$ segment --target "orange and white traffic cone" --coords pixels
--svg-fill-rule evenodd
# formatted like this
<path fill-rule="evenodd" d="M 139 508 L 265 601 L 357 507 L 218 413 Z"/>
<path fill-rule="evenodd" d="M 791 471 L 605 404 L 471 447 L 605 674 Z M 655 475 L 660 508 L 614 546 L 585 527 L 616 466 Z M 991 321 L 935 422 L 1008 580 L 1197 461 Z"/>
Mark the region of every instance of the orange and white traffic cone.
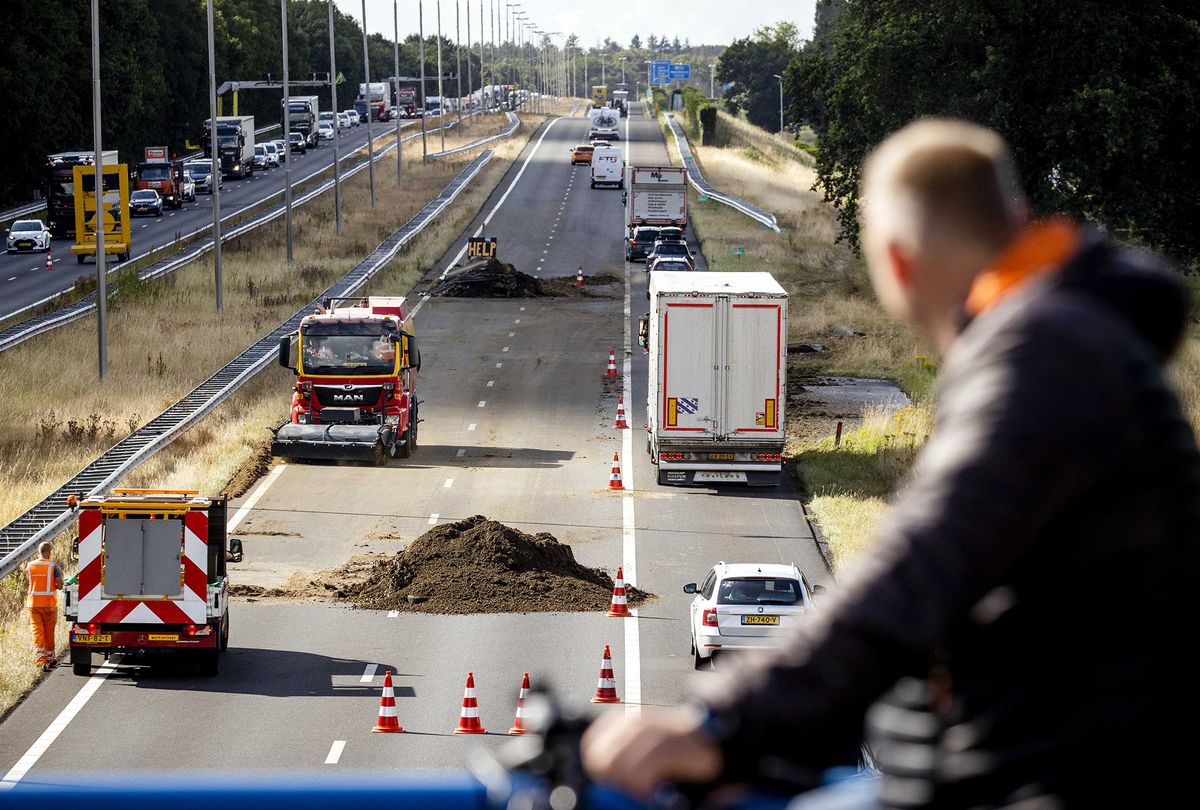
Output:
<path fill-rule="evenodd" d="M 625 429 L 629 428 L 626 418 L 622 395 L 618 399 L 615 423 L 614 424 L 614 429 Z"/>
<path fill-rule="evenodd" d="M 580 265 L 577 270 L 575 281 L 575 286 L 584 286 L 584 277 L 582 271 L 582 266 Z"/>
<path fill-rule="evenodd" d="M 621 471 L 618 453 L 614 452 L 608 489 L 612 490 L 623 491 L 624 487 L 622 481 Z"/>
<path fill-rule="evenodd" d="M 482 734 L 486 733 L 480 722 L 473 673 L 469 672 L 467 676 L 459 723 L 453 734 Z"/>
<path fill-rule="evenodd" d="M 615 360 L 615 347 L 610 348 L 610 354 L 608 367 L 604 377 L 611 378 L 615 378 L 619 377 L 616 367 Z"/>
<path fill-rule="evenodd" d="M 631 615 L 628 608 L 627 598 L 625 586 L 623 578 L 623 569 L 619 566 L 616 576 L 609 610 L 607 615 L 611 617 L 627 617 Z"/>
<path fill-rule="evenodd" d="M 514 722 L 508 733 L 512 735 L 528 734 L 528 729 L 525 728 L 523 723 L 524 715 L 524 702 L 530 688 L 529 672 L 525 672 L 522 681 L 518 698 Z"/>
<path fill-rule="evenodd" d="M 54 265 L 51 253 L 48 249 L 46 256 L 46 264 L 45 268 L 48 272 L 54 270 Z"/>
<path fill-rule="evenodd" d="M 606 645 L 604 651 L 598 683 L 595 694 L 590 701 L 594 703 L 617 703 L 621 702 L 616 692 L 615 680 L 612 666 L 610 648 Z"/>
<path fill-rule="evenodd" d="M 390 670 L 385 675 L 383 690 L 377 721 L 371 732 L 384 733 L 402 733 L 406 730 L 399 725 Z"/>

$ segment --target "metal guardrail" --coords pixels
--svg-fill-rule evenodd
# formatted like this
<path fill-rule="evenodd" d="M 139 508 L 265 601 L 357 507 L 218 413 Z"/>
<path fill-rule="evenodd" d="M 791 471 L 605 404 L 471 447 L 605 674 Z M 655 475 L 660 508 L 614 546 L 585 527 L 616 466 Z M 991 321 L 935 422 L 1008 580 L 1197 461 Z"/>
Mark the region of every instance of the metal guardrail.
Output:
<path fill-rule="evenodd" d="M 0 331 L 0 353 L 31 338 L 84 317 L 95 311 L 97 294 L 93 292 L 68 305 L 27 319 Z M 138 271 L 138 281 L 144 281 L 161 277 L 182 267 L 211 251 L 215 241 L 209 236 L 177 253 Z M 285 205 L 279 203 L 244 222 L 222 231 L 222 244 L 285 214 Z M 176 241 L 153 249 L 135 258 L 142 259 L 172 248 L 175 244 L 211 230 L 210 224 L 185 234 L 181 234 Z M 331 178 L 293 200 L 293 206 L 299 205 L 332 188 L 334 184 Z M 367 167 L 368 161 L 364 159 L 343 172 L 342 179 L 353 176 Z M 315 176 L 332 169 L 332 165 L 318 169 L 293 183 L 293 188 L 310 180 Z M 6 317 L 13 317 L 71 290 L 66 289 Z M 395 149 L 394 142 L 382 148 L 374 157 L 377 162 Z M 222 218 L 223 225 L 242 216 L 245 207 Z M 259 205 L 284 194 L 282 189 L 252 204 Z M 120 271 L 123 266 L 115 266 L 106 274 L 111 275 Z M 365 144 L 352 152 L 347 158 L 366 149 Z M 405 142 L 416 139 L 420 135 L 414 134 L 403 138 Z M 447 130 L 457 124 L 456 120 L 446 123 Z"/>
<path fill-rule="evenodd" d="M 769 229 L 777 233 L 781 232 L 775 216 L 768 211 L 736 197 L 718 191 L 704 179 L 693 156 L 686 138 L 672 115 L 666 113 L 664 116 L 670 128 L 680 155 L 688 171 L 689 182 L 697 191 L 709 197 L 735 209 Z"/>
<path fill-rule="evenodd" d="M 481 146 L 510 136 L 516 131 L 520 124 L 520 119 L 516 114 L 510 111 L 505 112 L 508 119 L 508 124 L 504 130 L 497 134 L 474 142 L 465 146 L 427 155 L 427 160 L 439 159 L 472 150 Z"/>
<path fill-rule="evenodd" d="M 0 211 L 0 222 L 18 219 L 45 209 L 46 205 L 45 201 L 40 201 L 5 211 Z M 282 124 L 273 124 L 262 128 L 255 130 L 256 137 L 281 128 Z M 178 157 L 179 160 L 187 160 L 195 158 L 200 152 L 189 152 Z"/>
<path fill-rule="evenodd" d="M 106 492 L 139 465 L 171 442 L 269 364 L 275 356 L 279 338 L 296 331 L 302 316 L 327 299 L 352 295 L 396 256 L 400 249 L 453 202 L 458 195 L 492 157 L 493 151 L 487 150 L 470 163 L 441 193 L 403 226 L 382 242 L 370 255 L 282 324 L 263 337 L 162 413 L 105 452 L 39 503 L 0 530 L 0 577 L 7 576 L 36 544 L 57 534 L 67 527 L 75 513 L 65 510 L 65 499 L 70 494 L 88 495 Z"/>

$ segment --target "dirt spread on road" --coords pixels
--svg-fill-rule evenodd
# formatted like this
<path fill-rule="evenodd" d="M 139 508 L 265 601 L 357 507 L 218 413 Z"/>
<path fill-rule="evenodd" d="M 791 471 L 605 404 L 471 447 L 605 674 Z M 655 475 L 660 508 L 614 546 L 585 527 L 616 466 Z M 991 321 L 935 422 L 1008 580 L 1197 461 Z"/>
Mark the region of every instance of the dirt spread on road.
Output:
<path fill-rule="evenodd" d="M 609 607 L 614 582 L 606 571 L 585 567 L 575 560 L 571 547 L 547 533 L 529 534 L 479 515 L 433 528 L 415 540 L 408 548 L 391 558 L 376 562 L 361 589 L 349 599 L 360 608 L 440 613 L 477 613 L 599 611 Z M 631 605 L 644 601 L 648 595 L 633 588 L 628 596 Z"/>
<path fill-rule="evenodd" d="M 540 279 L 517 270 L 512 264 L 504 263 L 494 258 L 486 261 L 474 263 L 453 271 L 430 291 L 432 295 L 446 297 L 475 298 L 500 298 L 541 297 L 547 294 Z"/>

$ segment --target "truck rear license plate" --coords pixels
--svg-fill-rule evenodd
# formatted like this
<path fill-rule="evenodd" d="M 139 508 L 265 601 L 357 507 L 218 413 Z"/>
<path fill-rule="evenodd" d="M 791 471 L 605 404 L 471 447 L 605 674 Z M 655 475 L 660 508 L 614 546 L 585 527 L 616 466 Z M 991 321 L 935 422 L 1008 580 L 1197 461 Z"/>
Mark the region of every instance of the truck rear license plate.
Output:
<path fill-rule="evenodd" d="M 109 634 L 75 634 L 74 639 L 75 643 L 90 644 L 110 644 L 112 641 L 112 636 Z"/>
<path fill-rule="evenodd" d="M 150 641 L 179 641 L 179 634 L 148 634 L 147 638 Z"/>
<path fill-rule="evenodd" d="M 699 483 L 704 482 L 723 482 L 744 483 L 748 482 L 745 472 L 719 471 L 702 471 L 695 473 L 694 481 Z"/>
<path fill-rule="evenodd" d="M 735 459 L 735 453 L 709 453 L 708 456 L 709 460 L 729 460 L 731 461 Z"/>
<path fill-rule="evenodd" d="M 772 615 L 742 615 L 742 625 L 779 625 L 779 617 Z"/>

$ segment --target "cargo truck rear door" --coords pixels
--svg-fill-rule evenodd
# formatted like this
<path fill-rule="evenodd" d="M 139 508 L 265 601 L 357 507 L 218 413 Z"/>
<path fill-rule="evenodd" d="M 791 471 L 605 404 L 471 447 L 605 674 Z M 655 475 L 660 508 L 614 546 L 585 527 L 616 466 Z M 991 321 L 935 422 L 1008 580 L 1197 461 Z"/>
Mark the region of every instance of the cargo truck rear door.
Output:
<path fill-rule="evenodd" d="M 658 415 L 661 433 L 682 438 L 711 436 L 719 428 L 714 419 L 717 413 L 716 388 L 717 360 L 717 337 L 714 323 L 717 304 L 712 298 L 689 298 L 685 300 L 666 300 L 662 317 L 661 339 L 660 398 L 661 411 Z"/>
<path fill-rule="evenodd" d="M 783 432 L 781 403 L 783 379 L 785 311 L 783 300 L 734 298 L 722 298 L 718 319 L 720 323 L 717 331 L 724 334 L 725 356 L 720 360 L 724 370 L 722 390 L 722 435 L 727 438 L 752 438 L 766 440 L 783 439 Z"/>

